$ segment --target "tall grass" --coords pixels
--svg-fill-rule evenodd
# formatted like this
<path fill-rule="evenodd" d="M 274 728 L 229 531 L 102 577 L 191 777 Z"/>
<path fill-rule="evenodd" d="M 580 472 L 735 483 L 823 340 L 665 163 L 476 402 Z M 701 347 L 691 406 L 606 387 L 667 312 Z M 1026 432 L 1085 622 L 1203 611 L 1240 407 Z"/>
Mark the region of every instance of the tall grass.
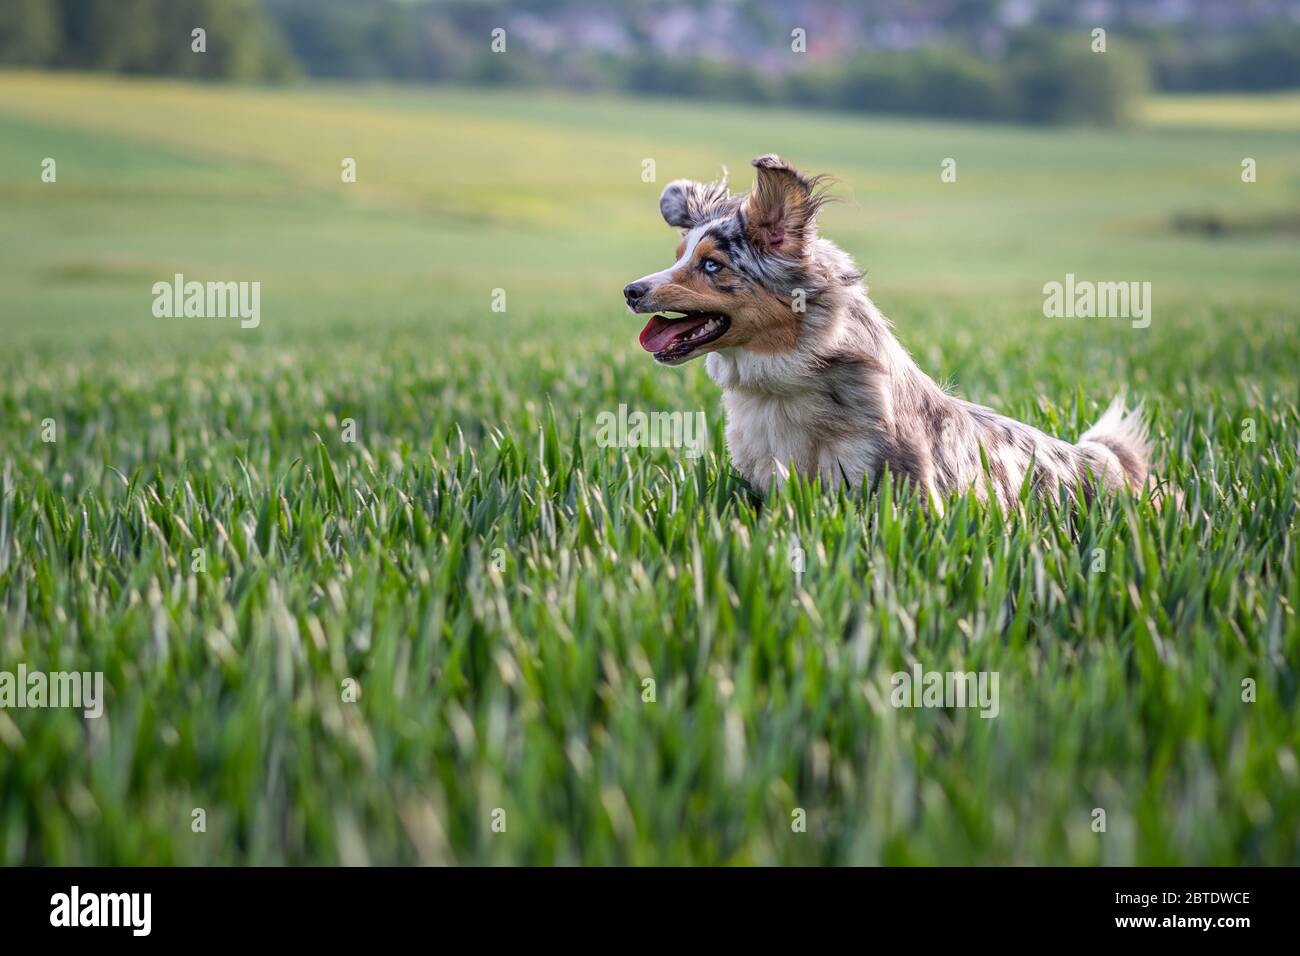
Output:
<path fill-rule="evenodd" d="M 912 214 L 873 289 L 922 365 L 969 397 L 1071 438 L 1124 386 L 1150 408 L 1162 475 L 1185 496 L 1177 510 L 1122 496 L 1084 509 L 1026 502 L 1010 514 L 957 497 L 936 517 L 902 484 L 854 499 L 798 480 L 768 500 L 755 499 L 729 468 L 717 392 L 699 367 L 663 370 L 634 348 L 635 323 L 617 307 L 620 283 L 672 252 L 625 130 L 604 130 L 582 104 L 437 93 L 435 106 L 458 150 L 483 162 L 428 163 L 433 181 L 376 181 L 356 196 L 325 185 L 346 142 L 321 147 L 322 183 L 295 182 L 263 107 L 329 127 L 332 90 L 273 95 L 72 80 L 89 100 L 21 119 L 42 87 L 29 77 L 28 99 L 0 108 L 0 176 L 16 242 L 0 273 L 10 291 L 0 354 L 0 670 L 102 670 L 108 697 L 101 719 L 70 710 L 0 709 L 0 861 L 12 863 L 1300 863 L 1297 496 L 1296 278 L 1278 236 L 1211 242 L 1138 230 L 1124 207 L 1156 220 L 1206 194 L 1199 154 L 1171 167 L 1168 142 L 1099 139 L 1055 193 L 1031 175 L 1022 211 L 1081 231 L 1062 243 L 995 218 L 980 236 L 954 225 L 1008 204 L 1017 169 L 1067 154 L 1069 145 L 1015 131 L 805 119 L 831 172 L 874 138 L 941 158 L 954 141 L 983 156 L 964 200 L 939 199 L 918 181 L 893 195 Z M 1037 291 L 1082 255 L 1116 278 L 1159 277 L 1151 327 L 1043 320 Z M 177 269 L 198 278 L 263 279 L 263 324 L 151 318 L 149 284 Z M 673 448 L 601 448 L 594 418 L 617 407 L 706 413 L 709 447 L 698 461 Z M 890 676 L 913 667 L 999 674 L 1000 711 L 893 708 Z M 139 125 L 124 107 L 138 94 L 159 111 L 173 94 L 228 138 L 258 128 L 264 152 L 239 157 Z M 530 140 L 543 125 L 569 150 L 623 149 L 635 185 L 621 188 L 604 160 L 568 168 L 490 159 L 496 128 Z M 375 144 L 404 154 L 432 134 L 418 98 L 370 93 Z M 838 210 L 848 246 L 869 264 L 889 244 L 862 212 Z M 481 215 L 400 197 L 454 193 L 482 196 Z M 744 124 L 678 109 L 687 127 L 715 124 L 738 151 Z M 1069 218 L 1106 177 L 1118 184 L 1087 217 Z M 59 157 L 58 186 L 33 185 L 40 156 Z M 488 310 L 492 286 L 510 292 L 506 314 Z M 1229 153 L 1231 142 L 1196 133 L 1206 150 Z M 591 207 L 577 201 L 589 169 Z"/>

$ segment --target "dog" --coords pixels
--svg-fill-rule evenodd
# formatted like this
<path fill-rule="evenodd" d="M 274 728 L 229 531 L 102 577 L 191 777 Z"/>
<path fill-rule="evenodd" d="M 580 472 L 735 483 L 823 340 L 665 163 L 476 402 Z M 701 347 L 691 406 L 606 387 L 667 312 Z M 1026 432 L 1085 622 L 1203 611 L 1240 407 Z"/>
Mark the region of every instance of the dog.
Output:
<path fill-rule="evenodd" d="M 873 487 L 886 469 L 913 482 L 941 514 L 945 496 L 970 489 L 983 502 L 991 491 L 1004 508 L 1014 506 L 1027 479 L 1035 496 L 1084 495 L 1145 487 L 1152 453 L 1140 407 L 1128 412 L 1120 395 L 1074 445 L 946 392 L 915 364 L 865 290 L 862 274 L 848 254 L 817 234 L 817 215 L 828 198 L 826 177 L 807 177 L 771 153 L 754 159 L 755 181 L 749 194 L 730 194 L 725 169 L 721 181 L 707 184 L 683 179 L 668 183 L 659 200 L 662 217 L 683 234 L 673 265 L 627 284 L 623 294 L 633 314 L 653 314 L 640 334 L 640 344 L 660 364 L 675 366 L 705 355 L 707 373 L 721 387 L 726 411 L 726 441 L 733 464 L 754 490 L 763 496 L 792 473 L 821 477 L 824 486 Z"/>

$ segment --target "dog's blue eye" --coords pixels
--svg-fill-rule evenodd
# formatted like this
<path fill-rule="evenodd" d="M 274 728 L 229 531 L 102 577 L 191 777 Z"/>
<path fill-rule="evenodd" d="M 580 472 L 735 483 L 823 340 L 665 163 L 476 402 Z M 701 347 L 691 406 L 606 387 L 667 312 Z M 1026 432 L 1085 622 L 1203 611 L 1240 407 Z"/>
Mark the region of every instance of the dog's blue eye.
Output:
<path fill-rule="evenodd" d="M 721 268 L 720 264 L 714 260 L 710 259 L 704 259 L 702 265 L 705 272 L 711 274 L 717 273 Z"/>

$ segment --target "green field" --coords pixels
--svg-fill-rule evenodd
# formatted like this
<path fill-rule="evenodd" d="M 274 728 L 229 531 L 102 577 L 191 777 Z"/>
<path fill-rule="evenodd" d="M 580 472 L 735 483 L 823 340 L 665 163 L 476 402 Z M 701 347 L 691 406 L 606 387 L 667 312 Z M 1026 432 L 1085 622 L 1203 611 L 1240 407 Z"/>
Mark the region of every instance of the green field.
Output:
<path fill-rule="evenodd" d="M 1295 541 L 1300 420 L 1300 125 L 1293 102 L 1159 101 L 1134 131 L 1032 129 L 531 94 L 312 85 L 276 90 L 0 72 L 0 670 L 103 671 L 107 701 L 98 720 L 72 710 L 0 708 L 0 863 L 483 863 L 1300 864 L 1300 559 Z M 901 487 L 855 502 L 801 484 L 760 503 L 730 473 L 718 392 L 699 365 L 660 369 L 639 349 L 621 285 L 670 261 L 676 236 L 657 216 L 658 191 L 675 177 L 712 178 L 723 163 L 745 190 L 752 156 L 769 151 L 841 181 L 821 226 L 867 268 L 873 296 L 924 368 L 971 399 L 1074 438 L 1122 386 L 1148 403 L 1162 474 L 1186 495 L 1181 511 L 1125 497 L 1072 514 L 1034 505 L 1013 516 L 957 499 L 937 518 Z M 1043 318 L 1041 286 L 1065 276 L 1153 283 L 1153 323 Z M 698 462 L 673 449 L 599 447 L 595 417 L 618 408 L 706 413 L 711 441 Z M 913 668 L 999 673 L 1001 713 L 891 707 L 890 675 Z M 152 316 L 152 284 L 186 278 L 261 282 L 261 322 Z M 1175 226 L 1189 217 L 1225 224 L 1215 236 Z M 340 182 L 342 158 L 357 159 L 358 183 Z M 957 160 L 958 182 L 940 182 L 940 162 Z M 57 160 L 57 183 L 40 182 L 43 158 Z M 1257 160 L 1258 182 L 1242 183 L 1242 158 Z"/>

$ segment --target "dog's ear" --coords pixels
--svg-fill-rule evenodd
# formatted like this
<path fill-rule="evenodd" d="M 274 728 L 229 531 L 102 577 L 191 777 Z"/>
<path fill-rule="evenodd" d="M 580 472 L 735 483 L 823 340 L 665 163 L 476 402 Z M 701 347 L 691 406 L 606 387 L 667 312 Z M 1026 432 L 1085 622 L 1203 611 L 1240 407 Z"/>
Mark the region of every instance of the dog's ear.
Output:
<path fill-rule="evenodd" d="M 729 198 L 727 170 L 724 166 L 721 181 L 706 184 L 684 179 L 679 179 L 669 183 L 662 192 L 660 199 L 660 211 L 667 224 L 686 230 L 712 218 L 720 206 Z"/>
<path fill-rule="evenodd" d="M 816 188 L 819 180 L 807 178 L 772 153 L 752 160 L 757 172 L 754 186 L 745 205 L 748 233 L 751 241 L 767 252 L 790 258 L 801 257 L 815 234 L 815 216 L 823 201 Z"/>

